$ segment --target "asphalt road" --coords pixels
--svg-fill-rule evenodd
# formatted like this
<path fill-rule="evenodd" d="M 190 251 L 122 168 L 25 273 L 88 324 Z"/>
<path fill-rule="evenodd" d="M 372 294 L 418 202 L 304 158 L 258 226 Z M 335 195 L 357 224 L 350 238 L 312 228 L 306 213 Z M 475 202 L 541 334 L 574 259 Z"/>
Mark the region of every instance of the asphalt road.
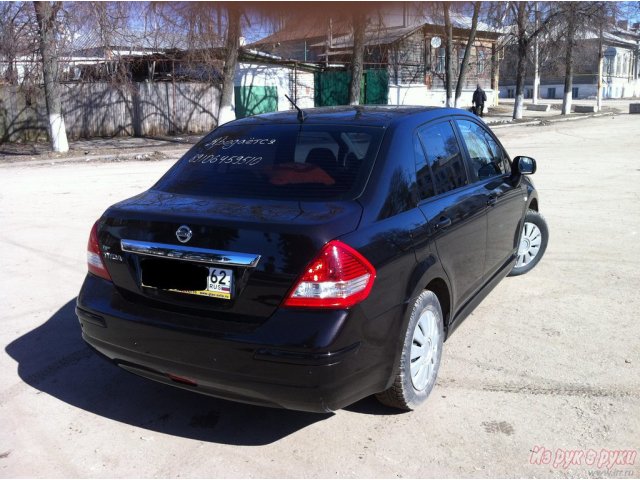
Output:
<path fill-rule="evenodd" d="M 0 343 L 0 477 L 367 477 L 640 476 L 640 302 L 640 258 L 637 248 L 640 238 L 640 116 L 622 115 L 542 126 L 505 128 L 496 131 L 512 155 L 526 154 L 537 158 L 539 168 L 534 178 L 541 197 L 540 207 L 549 222 L 551 237 L 546 256 L 535 270 L 524 276 L 505 279 L 452 336 L 446 344 L 438 384 L 428 402 L 416 412 L 397 414 L 368 399 L 333 414 L 317 415 L 248 406 L 205 397 L 135 377 L 101 360 L 84 346 L 73 310 L 76 296 L 84 276 L 86 243 L 91 225 L 109 204 L 147 188 L 168 168 L 172 161 L 0 167 Z M 584 456 L 562 456 L 569 451 L 584 452 Z M 617 450 L 636 452 L 622 456 Z"/>

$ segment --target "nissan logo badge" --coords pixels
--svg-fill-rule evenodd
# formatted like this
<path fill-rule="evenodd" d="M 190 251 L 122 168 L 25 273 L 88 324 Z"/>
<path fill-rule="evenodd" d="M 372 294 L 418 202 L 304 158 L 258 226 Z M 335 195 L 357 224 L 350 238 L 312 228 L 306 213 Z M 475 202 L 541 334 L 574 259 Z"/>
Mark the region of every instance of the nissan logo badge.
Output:
<path fill-rule="evenodd" d="M 176 234 L 177 239 L 182 243 L 185 243 L 189 241 L 192 237 L 192 231 L 188 226 L 184 225 L 182 225 L 177 229 Z"/>

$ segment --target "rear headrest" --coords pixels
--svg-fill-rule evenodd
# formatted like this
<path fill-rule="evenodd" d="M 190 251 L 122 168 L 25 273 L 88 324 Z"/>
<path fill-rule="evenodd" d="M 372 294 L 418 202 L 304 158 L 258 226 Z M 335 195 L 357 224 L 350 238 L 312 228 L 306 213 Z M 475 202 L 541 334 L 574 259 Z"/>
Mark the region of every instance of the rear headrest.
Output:
<path fill-rule="evenodd" d="M 306 163 L 315 165 L 319 167 L 328 172 L 330 172 L 337 168 L 337 161 L 335 156 L 331 150 L 327 148 L 312 148 L 309 152 L 306 158 Z"/>

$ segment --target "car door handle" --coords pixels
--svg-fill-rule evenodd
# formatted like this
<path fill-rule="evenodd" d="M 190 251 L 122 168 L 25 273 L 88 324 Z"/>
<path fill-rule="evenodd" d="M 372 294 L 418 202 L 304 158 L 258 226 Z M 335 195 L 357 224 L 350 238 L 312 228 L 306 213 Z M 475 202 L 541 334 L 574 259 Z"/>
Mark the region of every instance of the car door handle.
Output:
<path fill-rule="evenodd" d="M 497 196 L 492 195 L 491 197 L 490 195 L 486 203 L 488 207 L 489 206 L 492 206 L 496 204 L 497 202 Z"/>
<path fill-rule="evenodd" d="M 451 219 L 448 217 L 440 217 L 440 219 L 434 224 L 434 228 L 437 229 L 442 229 L 450 226 L 452 223 Z"/>

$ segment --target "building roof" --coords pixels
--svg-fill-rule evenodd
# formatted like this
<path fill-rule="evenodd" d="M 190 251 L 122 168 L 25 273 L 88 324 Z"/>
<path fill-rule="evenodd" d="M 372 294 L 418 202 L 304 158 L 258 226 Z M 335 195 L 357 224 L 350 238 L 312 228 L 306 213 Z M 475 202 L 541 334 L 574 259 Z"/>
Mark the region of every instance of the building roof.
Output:
<path fill-rule="evenodd" d="M 270 35 L 248 45 L 249 47 L 270 44 L 275 44 L 281 42 L 311 39 L 315 39 L 319 37 L 326 37 L 328 30 L 328 25 L 323 22 L 295 22 L 297 23 L 287 25 L 286 27 Z M 334 35 L 340 35 L 349 32 L 351 27 L 347 21 L 343 19 L 332 20 L 332 31 Z"/>
<path fill-rule="evenodd" d="M 400 39 L 408 36 L 423 27 L 421 26 L 413 26 L 409 27 L 394 27 L 378 30 L 367 31 L 365 34 L 365 44 L 366 46 L 391 44 Z M 353 47 L 353 36 L 351 32 L 347 34 L 333 37 L 331 47 L 334 48 L 342 48 Z M 320 47 L 325 45 L 324 41 L 310 45 L 313 47 Z"/>
<path fill-rule="evenodd" d="M 207 39 L 208 45 L 188 45 L 184 35 L 178 32 L 164 31 L 124 30 L 111 32 L 107 38 L 103 38 L 98 31 L 91 29 L 76 33 L 67 48 L 75 56 L 89 55 L 94 56 L 96 51 L 105 51 L 116 52 L 121 55 L 142 55 L 152 53 L 161 53 L 172 50 L 190 50 L 224 46 L 222 40 L 214 41 Z"/>
<path fill-rule="evenodd" d="M 398 40 L 410 35 L 426 25 L 443 27 L 443 20 L 430 16 L 425 16 L 418 21 L 410 25 L 373 29 L 366 32 L 365 37 L 365 45 L 384 45 L 393 43 Z M 310 23 L 299 24 L 292 28 L 285 28 L 252 44 L 256 46 L 287 41 L 304 40 L 317 40 L 311 47 L 319 47 L 325 45 L 324 41 L 319 41 L 320 38 L 327 36 L 327 25 Z M 332 48 L 349 48 L 353 46 L 352 31 L 350 23 L 345 19 L 332 23 Z M 451 20 L 453 28 L 467 30 L 471 28 L 471 18 L 462 14 L 452 13 Z M 487 32 L 502 34 L 479 20 L 477 27 L 478 33 Z"/>

